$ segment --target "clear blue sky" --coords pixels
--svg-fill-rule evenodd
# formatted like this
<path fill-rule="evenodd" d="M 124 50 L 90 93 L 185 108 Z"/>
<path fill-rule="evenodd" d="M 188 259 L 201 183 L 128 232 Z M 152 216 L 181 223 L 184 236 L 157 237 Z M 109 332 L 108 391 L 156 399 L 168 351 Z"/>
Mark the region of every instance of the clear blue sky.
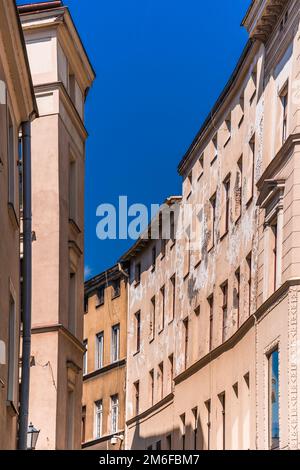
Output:
<path fill-rule="evenodd" d="M 87 145 L 86 171 L 85 266 L 90 277 L 112 266 L 131 245 L 132 241 L 99 241 L 96 236 L 96 207 L 103 202 L 117 204 L 119 195 L 127 195 L 129 203 L 160 204 L 167 196 L 181 194 L 181 180 L 177 173 L 177 166 L 228 79 L 238 59 L 247 40 L 247 33 L 239 26 L 251 0 L 218 0 L 206 2 L 195 0 L 64 0 L 70 10 L 97 74 L 97 79 L 88 97 L 86 109 L 86 125 L 90 135 Z"/>

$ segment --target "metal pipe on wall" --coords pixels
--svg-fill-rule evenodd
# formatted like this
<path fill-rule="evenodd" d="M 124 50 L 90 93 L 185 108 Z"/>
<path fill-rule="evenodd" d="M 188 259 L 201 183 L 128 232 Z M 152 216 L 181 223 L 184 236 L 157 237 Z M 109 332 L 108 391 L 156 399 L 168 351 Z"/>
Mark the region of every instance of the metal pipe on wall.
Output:
<path fill-rule="evenodd" d="M 23 262 L 22 309 L 23 312 L 22 319 L 23 326 L 22 331 L 22 364 L 20 407 L 19 426 L 19 439 L 18 446 L 19 450 L 27 450 L 27 439 L 29 412 L 30 369 L 31 345 L 31 319 L 32 297 L 32 208 L 31 185 L 31 124 L 29 121 L 22 124 L 23 174 Z"/>

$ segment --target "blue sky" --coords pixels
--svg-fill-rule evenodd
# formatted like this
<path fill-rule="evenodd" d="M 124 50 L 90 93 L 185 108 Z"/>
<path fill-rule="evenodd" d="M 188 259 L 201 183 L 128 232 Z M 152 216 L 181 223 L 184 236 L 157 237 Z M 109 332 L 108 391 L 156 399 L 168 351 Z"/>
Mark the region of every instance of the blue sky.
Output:
<path fill-rule="evenodd" d="M 97 74 L 97 79 L 88 97 L 86 107 L 86 125 L 90 136 L 87 144 L 85 210 L 85 259 L 86 273 L 89 278 L 112 266 L 131 245 L 133 241 L 99 241 L 96 236 L 96 209 L 100 203 L 118 204 L 119 195 L 127 195 L 129 203 L 160 204 L 167 196 L 181 194 L 181 180 L 177 173 L 177 166 L 232 72 L 247 40 L 247 33 L 239 26 L 251 0 L 216 0 L 212 2 L 197 0 L 64 0 L 70 10 Z"/>

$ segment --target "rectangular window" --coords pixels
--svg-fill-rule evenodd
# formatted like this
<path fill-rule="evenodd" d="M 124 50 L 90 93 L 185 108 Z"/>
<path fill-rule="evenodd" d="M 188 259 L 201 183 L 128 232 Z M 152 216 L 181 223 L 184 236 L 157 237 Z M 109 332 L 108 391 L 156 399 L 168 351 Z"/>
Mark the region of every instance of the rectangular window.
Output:
<path fill-rule="evenodd" d="M 120 296 L 121 290 L 121 286 L 120 279 L 116 280 L 112 283 L 112 299 L 114 299 Z"/>
<path fill-rule="evenodd" d="M 282 144 L 284 144 L 287 138 L 287 123 L 288 117 L 288 84 L 286 84 L 280 95 L 280 97 L 282 108 Z"/>
<path fill-rule="evenodd" d="M 249 101 L 251 106 L 254 101 L 257 93 L 257 66 L 255 66 L 253 70 L 251 75 L 249 87 L 250 87 L 250 99 Z"/>
<path fill-rule="evenodd" d="M 164 396 L 164 364 L 162 363 L 160 364 L 159 365 L 159 369 L 158 379 L 159 377 L 158 386 L 158 391 L 159 399 L 162 400 Z"/>
<path fill-rule="evenodd" d="M 160 291 L 161 295 L 161 326 L 160 330 L 163 331 L 165 326 L 165 286 L 163 286 Z"/>
<path fill-rule="evenodd" d="M 155 271 L 156 267 L 156 261 L 157 255 L 156 246 L 153 246 L 152 249 L 152 271 Z"/>
<path fill-rule="evenodd" d="M 119 422 L 119 400 L 118 395 L 115 395 L 111 397 L 111 434 L 114 434 L 118 432 Z"/>
<path fill-rule="evenodd" d="M 240 326 L 240 282 L 241 278 L 240 273 L 240 269 L 237 269 L 235 273 L 235 280 L 234 299 L 234 307 L 236 311 L 237 323 L 237 328 L 241 327 Z"/>
<path fill-rule="evenodd" d="M 97 289 L 96 300 L 96 308 L 97 308 L 104 305 L 105 301 L 105 288 L 106 287 L 102 286 Z"/>
<path fill-rule="evenodd" d="M 156 444 L 156 451 L 161 451 L 161 441 L 158 441 Z"/>
<path fill-rule="evenodd" d="M 74 336 L 76 332 L 77 314 L 77 277 L 75 272 L 71 272 L 69 276 L 69 307 L 68 324 L 68 328 L 70 332 L 71 332 Z"/>
<path fill-rule="evenodd" d="M 134 410 L 135 416 L 138 416 L 140 411 L 140 383 L 138 380 L 134 385 L 134 402 L 135 406 Z"/>
<path fill-rule="evenodd" d="M 228 281 L 227 281 L 221 286 L 222 294 L 222 307 L 223 317 L 222 315 L 223 321 L 223 327 L 222 332 L 223 330 L 222 341 L 224 342 L 227 340 L 228 336 Z"/>
<path fill-rule="evenodd" d="M 112 363 L 119 361 L 120 355 L 120 326 L 119 324 L 112 327 L 112 342 L 111 357 Z"/>
<path fill-rule="evenodd" d="M 83 375 L 86 375 L 88 372 L 88 341 L 86 338 L 83 343 L 85 349 L 83 357 Z"/>
<path fill-rule="evenodd" d="M 96 359 L 95 364 L 96 370 L 103 368 L 104 364 L 104 332 L 101 332 L 96 335 Z"/>
<path fill-rule="evenodd" d="M 83 406 L 82 409 L 81 427 L 81 442 L 84 443 L 85 443 L 86 439 L 86 406 Z"/>
<path fill-rule="evenodd" d="M 223 393 L 219 395 L 219 399 L 221 404 L 222 422 L 222 450 L 226 450 L 226 406 L 225 393 Z"/>
<path fill-rule="evenodd" d="M 230 114 L 225 121 L 225 138 L 224 147 L 226 147 L 230 141 L 231 139 L 231 127 L 232 129 L 231 120 L 231 114 Z"/>
<path fill-rule="evenodd" d="M 94 435 L 95 439 L 100 439 L 102 436 L 102 432 L 103 412 L 103 404 L 102 400 L 98 400 L 100 401 L 95 402 L 95 426 Z"/>
<path fill-rule="evenodd" d="M 141 281 L 141 263 L 137 263 L 135 266 L 135 282 L 137 286 Z"/>
<path fill-rule="evenodd" d="M 215 239 L 216 219 L 216 200 L 217 198 L 216 193 L 211 197 L 210 202 L 211 208 L 211 212 L 210 219 L 211 217 L 210 224 L 210 240 L 209 249 L 213 248 L 215 244 Z"/>
<path fill-rule="evenodd" d="M 170 321 L 174 320 L 175 316 L 176 306 L 176 275 L 174 274 L 170 280 L 171 289 L 171 314 Z"/>
<path fill-rule="evenodd" d="M 213 164 L 218 157 L 218 138 L 217 134 L 216 134 L 213 139 L 212 142 L 213 148 L 213 152 L 211 164 Z"/>
<path fill-rule="evenodd" d="M 251 316 L 252 310 L 252 300 L 251 302 L 252 294 L 252 253 L 249 253 L 249 254 L 246 259 L 247 267 L 248 274 L 247 274 L 248 294 L 248 315 Z"/>
<path fill-rule="evenodd" d="M 198 446 L 198 407 L 195 407 L 192 411 L 192 412 L 194 419 L 194 423 L 193 430 L 194 450 L 197 450 Z"/>
<path fill-rule="evenodd" d="M 140 352 L 141 342 L 141 313 L 140 311 L 135 314 L 136 324 L 136 352 Z"/>
<path fill-rule="evenodd" d="M 8 381 L 7 396 L 7 400 L 17 405 L 16 401 L 17 401 L 16 393 L 17 375 L 18 356 L 17 351 L 17 337 L 16 314 L 16 309 L 15 302 L 12 296 L 10 297 L 9 318 L 9 327 L 8 350 Z"/>
<path fill-rule="evenodd" d="M 151 304 L 150 306 L 151 310 L 150 315 L 150 341 L 154 340 L 155 336 L 155 332 L 156 314 L 156 302 L 155 295 L 151 300 Z"/>
<path fill-rule="evenodd" d="M 172 449 L 172 435 L 170 434 L 166 436 L 166 450 L 171 451 Z"/>
<path fill-rule="evenodd" d="M 169 392 L 172 393 L 173 391 L 174 372 L 174 356 L 175 355 L 171 354 L 168 359 L 169 361 Z"/>
<path fill-rule="evenodd" d="M 8 130 L 7 128 L 8 136 L 8 200 L 9 204 L 13 207 L 16 213 L 16 163 L 15 159 L 16 149 L 16 139 L 15 130 L 12 118 L 10 112 L 8 112 Z"/>
<path fill-rule="evenodd" d="M 181 421 L 181 425 L 182 431 L 181 429 L 182 437 L 182 449 L 183 451 L 186 450 L 186 418 L 185 414 L 184 414 L 180 416 Z"/>
<path fill-rule="evenodd" d="M 226 179 L 225 179 L 223 183 L 224 193 L 224 197 L 223 201 L 224 207 L 224 212 L 221 216 L 224 221 L 222 224 L 222 235 L 223 235 L 227 234 L 229 230 L 230 218 L 230 175 L 228 175 Z"/>
<path fill-rule="evenodd" d="M 150 406 L 152 407 L 154 404 L 154 369 L 152 369 L 149 374 L 149 383 L 150 401 Z"/>
<path fill-rule="evenodd" d="M 280 394 L 279 385 L 279 352 L 277 348 L 269 357 L 269 425 L 270 447 L 272 450 L 279 449 L 280 439 L 279 416 L 279 392 Z"/>
<path fill-rule="evenodd" d="M 243 156 L 241 156 L 237 163 L 236 179 L 234 193 L 235 191 L 235 221 L 236 221 L 240 218 L 242 211 L 242 203 L 243 181 Z"/>
<path fill-rule="evenodd" d="M 175 214 L 173 210 L 171 210 L 170 215 L 170 238 L 172 242 L 173 246 L 175 244 L 176 240 L 176 233 L 175 218 Z"/>
<path fill-rule="evenodd" d="M 188 364 L 188 356 L 189 338 L 189 320 L 187 319 L 183 321 L 184 329 L 184 365 L 185 369 L 187 368 Z"/>
<path fill-rule="evenodd" d="M 200 180 L 204 172 L 204 154 L 203 154 L 199 157 L 198 162 L 198 181 Z"/>
<path fill-rule="evenodd" d="M 246 175 L 246 204 L 249 204 L 253 197 L 254 192 L 255 180 L 255 176 L 254 167 L 255 163 L 256 143 L 256 139 L 255 134 L 254 134 L 249 142 L 249 156 L 247 164 Z"/>
<path fill-rule="evenodd" d="M 209 351 L 211 351 L 213 347 L 213 333 L 214 335 L 213 329 L 214 311 L 214 296 L 212 295 L 208 298 L 209 312 Z"/>
<path fill-rule="evenodd" d="M 244 107 L 245 109 L 244 102 L 244 93 L 240 96 L 239 103 L 239 115 L 238 128 L 241 128 L 242 124 L 244 120 Z"/>
<path fill-rule="evenodd" d="M 77 192 L 76 171 L 76 160 L 72 157 L 69 162 L 69 219 L 75 222 L 76 224 L 77 220 Z"/>
<path fill-rule="evenodd" d="M 207 411 L 207 448 L 208 452 L 210 450 L 211 436 L 211 400 L 207 400 L 205 403 L 205 404 Z"/>
<path fill-rule="evenodd" d="M 193 181 L 193 176 L 192 172 L 190 172 L 186 180 L 186 197 L 188 200 L 192 193 Z"/>

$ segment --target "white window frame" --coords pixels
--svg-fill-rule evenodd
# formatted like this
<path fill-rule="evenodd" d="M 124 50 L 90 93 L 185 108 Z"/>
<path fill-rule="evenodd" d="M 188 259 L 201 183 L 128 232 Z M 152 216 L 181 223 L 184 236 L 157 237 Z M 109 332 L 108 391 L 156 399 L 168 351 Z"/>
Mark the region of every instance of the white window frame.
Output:
<path fill-rule="evenodd" d="M 103 400 L 99 400 L 95 402 L 95 406 L 94 425 L 94 437 L 95 439 L 99 439 L 102 437 L 103 433 L 103 428 L 102 430 L 103 424 Z"/>
<path fill-rule="evenodd" d="M 118 432 L 119 428 L 119 397 L 117 394 L 113 396 L 111 396 L 111 434 L 115 434 Z"/>
<path fill-rule="evenodd" d="M 100 332 L 96 335 L 96 349 L 95 366 L 96 370 L 103 368 L 104 362 L 104 331 Z"/>
<path fill-rule="evenodd" d="M 111 340 L 111 362 L 114 363 L 118 362 L 120 358 L 120 324 L 117 324 L 112 327 Z M 117 332 L 116 336 L 115 332 Z M 116 342 L 115 344 L 115 340 L 116 338 Z"/>

